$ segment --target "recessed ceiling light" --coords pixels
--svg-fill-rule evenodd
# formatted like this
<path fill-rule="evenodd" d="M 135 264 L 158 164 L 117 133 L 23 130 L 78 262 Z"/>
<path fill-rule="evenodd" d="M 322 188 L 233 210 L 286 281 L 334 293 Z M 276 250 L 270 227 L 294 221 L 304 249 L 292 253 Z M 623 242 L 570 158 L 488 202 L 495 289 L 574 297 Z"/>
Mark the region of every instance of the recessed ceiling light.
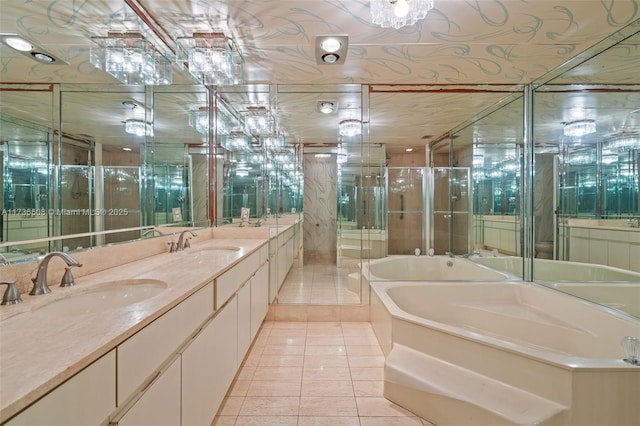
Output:
<path fill-rule="evenodd" d="M 23 52 L 30 52 L 33 48 L 32 44 L 25 40 L 19 37 L 15 36 L 13 37 L 6 37 L 4 40 L 6 44 L 16 50 Z"/>
<path fill-rule="evenodd" d="M 43 53 L 39 52 L 31 52 L 31 55 L 37 60 L 41 62 L 47 63 L 51 63 L 55 61 L 53 57 Z"/>
<path fill-rule="evenodd" d="M 321 42 L 321 47 L 327 52 L 335 52 L 339 50 L 341 46 L 341 42 L 337 39 L 333 38 L 328 38 Z"/>
<path fill-rule="evenodd" d="M 132 148 L 127 147 L 123 147 L 122 150 L 125 151 L 129 152 L 132 151 Z"/>
<path fill-rule="evenodd" d="M 408 152 L 412 152 L 413 150 L 413 148 L 406 148 L 405 151 Z"/>
<path fill-rule="evenodd" d="M 336 112 L 337 108 L 337 102 L 333 101 L 318 101 L 318 106 L 317 104 L 318 111 L 324 114 L 330 114 Z"/>

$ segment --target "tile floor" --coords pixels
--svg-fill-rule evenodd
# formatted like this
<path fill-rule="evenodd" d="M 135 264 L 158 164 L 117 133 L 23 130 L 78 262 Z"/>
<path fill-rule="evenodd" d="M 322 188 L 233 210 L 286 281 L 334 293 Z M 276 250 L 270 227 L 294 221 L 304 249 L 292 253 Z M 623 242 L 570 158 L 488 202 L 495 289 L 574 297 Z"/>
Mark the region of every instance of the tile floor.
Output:
<path fill-rule="evenodd" d="M 383 397 L 383 370 L 384 356 L 369 322 L 265 321 L 262 326 L 213 423 L 216 426 L 236 425 L 279 426 L 295 425 L 306 426 L 378 426 L 431 425 Z M 353 305 L 361 303 L 359 295 L 347 289 L 348 274 L 359 270 L 357 259 L 343 259 L 339 269 L 334 262 L 318 260 L 307 261 L 303 267 L 294 264 L 282 285 L 278 299 L 278 304 L 313 305 Z"/>
<path fill-rule="evenodd" d="M 347 258 L 342 258 L 340 268 L 338 268 L 335 261 L 311 260 L 306 262 L 301 269 L 295 261 L 281 288 L 278 297 L 278 303 L 283 304 L 340 305 L 360 303 L 360 295 L 347 289 L 348 274 L 359 271 L 359 259 Z"/>
<path fill-rule="evenodd" d="M 384 357 L 371 326 L 369 322 L 295 322 L 265 321 L 262 326 L 212 425 L 219 426 L 233 425 L 282 426 L 292 425 L 313 426 L 378 426 L 431 425 L 383 397 L 383 367 Z"/>

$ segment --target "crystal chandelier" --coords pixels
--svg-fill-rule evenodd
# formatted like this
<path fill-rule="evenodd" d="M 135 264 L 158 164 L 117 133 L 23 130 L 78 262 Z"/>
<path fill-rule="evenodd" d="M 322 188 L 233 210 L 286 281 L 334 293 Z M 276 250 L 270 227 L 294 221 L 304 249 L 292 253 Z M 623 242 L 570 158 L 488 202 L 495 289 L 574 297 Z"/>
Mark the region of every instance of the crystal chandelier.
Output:
<path fill-rule="evenodd" d="M 198 132 L 204 135 L 207 135 L 209 131 L 209 109 L 206 107 L 201 107 L 197 110 L 189 111 L 188 121 L 189 119 L 189 126 L 193 128 Z M 223 134 L 228 132 L 228 128 L 227 123 L 222 114 L 218 116 L 213 116 L 213 123 L 215 130 L 218 134 Z"/>
<path fill-rule="evenodd" d="M 424 19 L 429 11 L 434 7 L 434 0 L 370 0 L 370 7 L 372 22 L 384 28 L 392 27 L 396 29 L 406 26 L 415 24 L 419 20 Z"/>
<path fill-rule="evenodd" d="M 192 37 L 176 37 L 176 61 L 181 68 L 188 70 L 194 80 L 205 85 L 233 85 L 241 83 L 243 68 L 243 58 L 234 40 L 221 32 L 213 32 L 209 33 L 194 33 Z"/>
<path fill-rule="evenodd" d="M 285 141 L 284 135 L 280 134 L 276 130 L 274 132 L 268 135 L 261 136 L 262 144 L 267 150 L 273 152 L 278 151 L 284 147 Z"/>
<path fill-rule="evenodd" d="M 271 134 L 274 130 L 275 121 L 265 106 L 249 106 L 245 112 L 243 112 L 243 117 L 245 126 L 245 130 L 248 134 L 256 136 Z"/>
<path fill-rule="evenodd" d="M 350 137 L 357 136 L 361 135 L 361 121 L 356 119 L 348 119 L 340 121 L 339 126 L 339 135 L 341 136 Z"/>
<path fill-rule="evenodd" d="M 159 51 L 139 32 L 109 32 L 107 37 L 92 37 L 93 44 L 90 50 L 90 63 L 97 68 L 101 69 L 114 77 L 124 84 L 133 85 L 164 85 L 171 84 L 172 80 L 171 64 L 167 57 Z"/>
<path fill-rule="evenodd" d="M 238 152 L 245 151 L 249 150 L 250 146 L 247 135 L 241 130 L 233 130 L 227 135 L 223 135 L 221 138 L 221 145 L 229 151 L 234 152 Z"/>
<path fill-rule="evenodd" d="M 129 119 L 125 121 L 125 132 L 137 136 L 153 136 L 153 128 L 151 123 L 141 120 L 133 119 Z"/>
<path fill-rule="evenodd" d="M 578 120 L 565 123 L 563 128 L 563 132 L 564 136 L 575 137 L 581 137 L 586 135 L 591 134 L 596 132 L 596 125 L 595 120 L 589 119 L 582 120 Z"/>

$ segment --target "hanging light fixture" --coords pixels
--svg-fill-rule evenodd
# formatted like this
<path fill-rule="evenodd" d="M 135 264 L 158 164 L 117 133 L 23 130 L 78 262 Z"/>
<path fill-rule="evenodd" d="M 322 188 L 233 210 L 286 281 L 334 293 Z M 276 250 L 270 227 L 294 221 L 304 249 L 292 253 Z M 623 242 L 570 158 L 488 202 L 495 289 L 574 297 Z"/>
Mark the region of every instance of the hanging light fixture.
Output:
<path fill-rule="evenodd" d="M 361 135 L 361 121 L 356 119 L 347 119 L 339 122 L 339 135 L 341 136 L 350 137 L 357 136 Z"/>
<path fill-rule="evenodd" d="M 205 85 L 235 85 L 241 83 L 243 70 L 243 58 L 235 41 L 222 32 L 201 33 L 197 32 L 191 37 L 176 37 L 176 61 L 181 68 L 188 70 L 194 80 Z"/>
<path fill-rule="evenodd" d="M 241 130 L 231 130 L 228 135 L 223 135 L 221 138 L 221 143 L 223 147 L 229 151 L 234 152 L 238 152 L 245 151 L 249 150 L 249 143 L 247 135 Z"/>
<path fill-rule="evenodd" d="M 577 120 L 565 123 L 564 122 L 563 132 L 564 136 L 575 137 L 581 137 L 586 135 L 591 134 L 596 132 L 596 125 L 595 120 L 589 119 L 585 119 L 581 120 Z"/>
<path fill-rule="evenodd" d="M 139 32 L 109 32 L 107 37 L 92 37 L 93 44 L 90 50 L 90 63 L 96 67 L 103 70 L 125 84 L 134 85 L 166 85 L 171 84 L 172 80 L 171 64 L 166 55 L 160 52 Z"/>
<path fill-rule="evenodd" d="M 272 116 L 266 106 L 253 105 L 255 106 L 248 106 L 246 110 L 242 112 L 246 133 L 256 136 L 265 135 L 270 135 L 274 130 L 275 122 Z"/>
<path fill-rule="evenodd" d="M 404 26 L 413 25 L 419 20 L 424 19 L 429 11 L 434 7 L 434 0 L 370 0 L 370 7 L 372 22 L 384 28 L 392 27 L 396 29 L 400 28 Z"/>
<path fill-rule="evenodd" d="M 153 128 L 151 123 L 141 120 L 133 119 L 129 119 L 125 121 L 125 132 L 137 136 L 153 136 Z"/>

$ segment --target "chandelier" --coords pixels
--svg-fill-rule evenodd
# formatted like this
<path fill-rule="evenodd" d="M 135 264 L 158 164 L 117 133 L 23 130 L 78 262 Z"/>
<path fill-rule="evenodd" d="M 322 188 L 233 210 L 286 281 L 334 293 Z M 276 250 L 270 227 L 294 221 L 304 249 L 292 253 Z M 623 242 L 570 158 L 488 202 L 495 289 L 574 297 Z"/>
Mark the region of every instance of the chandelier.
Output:
<path fill-rule="evenodd" d="M 339 135 L 341 136 L 350 137 L 357 136 L 361 135 L 361 121 L 356 119 L 347 119 L 339 122 Z"/>
<path fill-rule="evenodd" d="M 182 69 L 187 69 L 195 81 L 207 85 L 233 85 L 241 83 L 243 68 L 243 58 L 234 40 L 221 32 L 201 33 L 197 32 L 191 37 L 176 37 L 176 61 Z"/>
<path fill-rule="evenodd" d="M 207 135 L 209 131 L 209 109 L 206 107 L 201 107 L 197 110 L 189 111 L 188 120 L 189 126 L 193 128 L 198 132 L 204 135 Z M 227 123 L 223 115 L 219 113 L 217 115 L 214 113 L 212 126 L 214 126 L 215 131 L 219 134 L 227 133 L 228 129 Z"/>
<path fill-rule="evenodd" d="M 231 130 L 228 135 L 221 135 L 221 145 L 229 151 L 233 152 L 237 152 L 248 151 L 250 148 L 250 144 L 248 140 L 248 136 L 241 130 Z"/>
<path fill-rule="evenodd" d="M 578 120 L 564 123 L 563 132 L 564 136 L 575 137 L 581 137 L 586 135 L 591 134 L 596 132 L 596 124 L 595 120 L 589 119 L 585 119 L 583 120 Z"/>
<path fill-rule="evenodd" d="M 370 0 L 370 7 L 372 22 L 384 28 L 392 27 L 396 29 L 406 26 L 415 24 L 419 20 L 424 19 L 429 11 L 434 7 L 434 0 Z"/>
<path fill-rule="evenodd" d="M 124 84 L 133 85 L 167 85 L 172 83 L 172 75 L 171 64 L 167 57 L 159 51 L 139 32 L 109 32 L 107 37 L 92 37 L 93 44 L 90 49 L 90 63 L 97 68 L 101 69 L 114 77 Z"/>
<path fill-rule="evenodd" d="M 137 136 L 154 136 L 153 129 L 151 123 L 141 120 L 133 119 L 129 119 L 125 121 L 125 132 Z"/>

